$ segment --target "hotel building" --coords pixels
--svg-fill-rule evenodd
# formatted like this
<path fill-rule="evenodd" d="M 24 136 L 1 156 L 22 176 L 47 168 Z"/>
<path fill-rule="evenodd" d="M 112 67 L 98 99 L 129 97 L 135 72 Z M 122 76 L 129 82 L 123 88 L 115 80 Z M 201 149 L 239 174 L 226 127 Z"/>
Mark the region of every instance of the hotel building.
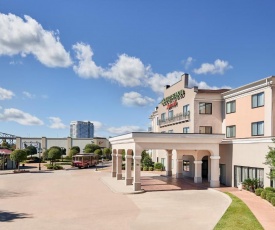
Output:
<path fill-rule="evenodd" d="M 188 88 L 188 75 L 185 73 L 180 81 L 171 86 L 167 86 L 164 95 L 164 99 L 155 110 L 150 117 L 152 126 L 150 131 L 164 133 L 175 133 L 224 134 L 224 138 L 219 145 L 219 179 L 221 184 L 232 186 L 236 186 L 247 178 L 258 178 L 264 186 L 274 186 L 274 183 L 268 179 L 266 175 L 270 170 L 268 166 L 264 164 L 266 155 L 269 150 L 268 147 L 273 146 L 272 139 L 275 135 L 275 126 L 274 122 L 275 116 L 275 77 L 269 77 L 243 86 L 235 89 L 230 89 L 210 90 L 194 88 Z M 172 154 L 172 170 L 173 174 L 180 173 L 184 176 L 195 177 L 194 166 L 199 160 L 201 165 L 201 178 L 209 179 L 210 158 L 206 155 L 198 159 L 191 154 L 182 154 L 182 172 L 176 172 L 176 153 Z M 152 157 L 155 162 L 160 162 L 167 166 L 166 152 L 162 150 L 151 150 Z M 183 90 L 186 94 L 181 98 L 175 98 L 175 94 Z"/>
<path fill-rule="evenodd" d="M 151 126 L 148 133 L 132 133 L 110 138 L 113 151 L 112 176 L 119 180 L 125 177 L 125 185 L 133 185 L 133 189 L 138 191 L 141 187 L 140 176 L 141 152 L 148 149 L 154 162 L 160 162 L 164 164 L 167 177 L 175 174 L 176 178 L 189 177 L 193 178 L 195 183 L 200 183 L 204 180 L 208 180 L 211 187 L 218 187 L 222 184 L 234 187 L 247 178 L 257 178 L 264 187 L 275 185 L 267 176 L 270 171 L 269 166 L 264 164 L 266 155 L 269 150 L 269 146 L 275 146 L 271 140 L 275 135 L 275 126 L 274 121 L 275 117 L 275 77 L 273 76 L 251 83 L 235 89 L 220 89 L 216 90 L 192 88 L 188 87 L 189 74 L 184 74 L 180 81 L 170 86 L 166 86 L 163 99 L 150 116 Z M 122 176 L 121 163 L 121 154 L 124 149 L 126 153 L 126 165 L 125 176 Z M 134 161 L 134 174 L 132 179 L 131 165 L 132 157 Z"/>

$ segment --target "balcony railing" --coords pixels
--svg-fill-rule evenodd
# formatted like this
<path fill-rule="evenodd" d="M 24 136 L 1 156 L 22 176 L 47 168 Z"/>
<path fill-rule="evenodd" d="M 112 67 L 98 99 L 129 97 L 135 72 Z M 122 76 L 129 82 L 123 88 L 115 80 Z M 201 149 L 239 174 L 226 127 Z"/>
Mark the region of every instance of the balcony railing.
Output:
<path fill-rule="evenodd" d="M 175 115 L 175 116 L 168 118 L 164 120 L 159 120 L 159 126 L 163 126 L 175 124 L 176 123 L 185 122 L 189 120 L 190 120 L 190 111 L 189 111 L 185 113 L 180 113 Z"/>

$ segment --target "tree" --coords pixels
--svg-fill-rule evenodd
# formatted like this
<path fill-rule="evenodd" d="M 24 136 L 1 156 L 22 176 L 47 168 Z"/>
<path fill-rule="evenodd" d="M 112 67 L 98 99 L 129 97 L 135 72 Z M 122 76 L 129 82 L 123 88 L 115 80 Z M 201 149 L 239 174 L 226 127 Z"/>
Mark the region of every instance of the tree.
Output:
<path fill-rule="evenodd" d="M 141 160 L 142 163 L 144 159 L 147 155 L 148 156 L 150 155 L 145 151 L 147 150 L 143 150 L 141 154 L 142 159 Z"/>
<path fill-rule="evenodd" d="M 51 160 L 52 164 L 53 164 L 56 159 L 60 159 L 62 154 L 62 152 L 61 148 L 57 146 L 54 146 L 50 148 L 48 152 L 48 158 Z"/>
<path fill-rule="evenodd" d="M 93 152 L 97 149 L 101 149 L 99 148 L 101 147 L 95 144 L 86 144 L 85 149 L 84 147 L 84 152 L 87 153 L 95 153 Z"/>
<path fill-rule="evenodd" d="M 71 150 L 70 148 L 69 156 L 71 157 L 79 153 L 80 153 L 80 149 L 79 146 L 72 146 Z"/>
<path fill-rule="evenodd" d="M 94 155 L 95 153 L 98 157 L 102 157 L 103 153 L 101 149 L 97 149 L 94 151 Z"/>
<path fill-rule="evenodd" d="M 7 139 L 3 139 L 1 146 L 2 148 L 9 149 L 11 148 L 11 145 L 5 140 Z"/>
<path fill-rule="evenodd" d="M 25 150 L 27 153 L 27 154 L 31 156 L 32 159 L 32 155 L 38 154 L 37 153 L 37 148 L 35 146 L 29 145 L 31 146 L 27 146 Z"/>
<path fill-rule="evenodd" d="M 27 159 L 27 152 L 25 150 L 17 149 L 18 150 L 14 150 L 11 154 L 10 156 L 11 160 L 15 161 L 18 165 L 18 170 L 20 170 L 20 162 L 21 162 Z"/>
<path fill-rule="evenodd" d="M 144 166 L 148 168 L 151 167 L 155 166 L 154 165 L 154 163 L 149 155 L 145 156 L 142 162 L 142 166 L 144 167 Z"/>
<path fill-rule="evenodd" d="M 269 147 L 269 151 L 266 156 L 266 161 L 263 163 L 269 166 L 271 170 L 269 171 L 271 172 L 267 173 L 268 178 L 271 178 L 269 179 L 274 180 L 275 178 L 275 148 L 273 147 Z M 273 139 L 272 140 L 275 144 L 275 139 Z"/>
<path fill-rule="evenodd" d="M 110 148 L 104 148 L 103 151 L 104 156 L 108 159 L 111 159 L 111 154 L 112 152 Z"/>

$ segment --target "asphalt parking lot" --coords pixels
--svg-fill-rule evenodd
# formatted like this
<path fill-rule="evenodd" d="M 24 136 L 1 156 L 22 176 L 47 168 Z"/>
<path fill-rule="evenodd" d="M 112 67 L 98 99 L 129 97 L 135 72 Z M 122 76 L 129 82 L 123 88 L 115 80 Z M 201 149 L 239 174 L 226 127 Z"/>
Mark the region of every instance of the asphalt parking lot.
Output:
<path fill-rule="evenodd" d="M 18 229 L 22 230 L 27 229 L 96 229 L 118 229 L 122 230 L 131 229 L 167 229 L 171 228 L 176 229 L 212 229 L 218 221 L 231 202 L 227 196 L 217 191 L 211 190 L 179 190 L 147 192 L 140 194 L 134 194 L 126 195 L 112 189 L 112 185 L 121 186 L 125 184 L 117 185 L 117 181 L 112 177 L 110 181 L 110 172 L 106 171 L 95 171 L 95 169 L 86 169 L 80 170 L 67 170 L 38 172 L 15 174 L 0 175 L 0 229 Z"/>

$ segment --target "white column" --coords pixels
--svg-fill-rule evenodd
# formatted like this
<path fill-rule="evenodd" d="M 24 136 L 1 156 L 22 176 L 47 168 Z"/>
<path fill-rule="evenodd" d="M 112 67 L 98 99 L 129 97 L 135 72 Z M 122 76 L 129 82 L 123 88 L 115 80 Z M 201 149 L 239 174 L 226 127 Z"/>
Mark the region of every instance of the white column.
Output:
<path fill-rule="evenodd" d="M 177 159 L 176 170 L 176 178 L 182 178 L 183 176 L 183 160 L 181 159 Z"/>
<path fill-rule="evenodd" d="M 202 183 L 202 161 L 194 161 L 195 166 L 195 170 L 194 183 Z"/>
<path fill-rule="evenodd" d="M 113 153 L 112 156 L 112 177 L 116 177 L 117 168 L 116 167 L 116 154 Z"/>
<path fill-rule="evenodd" d="M 172 150 L 167 150 L 167 165 L 166 172 L 166 176 L 172 176 Z"/>
<path fill-rule="evenodd" d="M 132 156 L 128 155 L 125 156 L 126 160 L 126 164 L 125 181 L 126 185 L 132 185 L 132 179 L 131 170 Z"/>
<path fill-rule="evenodd" d="M 141 156 L 134 156 L 134 176 L 133 180 L 134 179 L 133 183 L 134 191 L 138 191 L 141 190 L 140 172 Z"/>
<path fill-rule="evenodd" d="M 220 187 L 219 175 L 220 173 L 219 166 L 219 162 L 220 156 L 210 156 L 211 162 L 211 174 L 210 187 Z"/>
<path fill-rule="evenodd" d="M 117 156 L 117 160 L 116 164 L 117 162 L 116 168 L 117 166 L 117 174 L 116 176 L 117 180 L 122 180 L 122 155 L 120 154 L 115 155 Z"/>

